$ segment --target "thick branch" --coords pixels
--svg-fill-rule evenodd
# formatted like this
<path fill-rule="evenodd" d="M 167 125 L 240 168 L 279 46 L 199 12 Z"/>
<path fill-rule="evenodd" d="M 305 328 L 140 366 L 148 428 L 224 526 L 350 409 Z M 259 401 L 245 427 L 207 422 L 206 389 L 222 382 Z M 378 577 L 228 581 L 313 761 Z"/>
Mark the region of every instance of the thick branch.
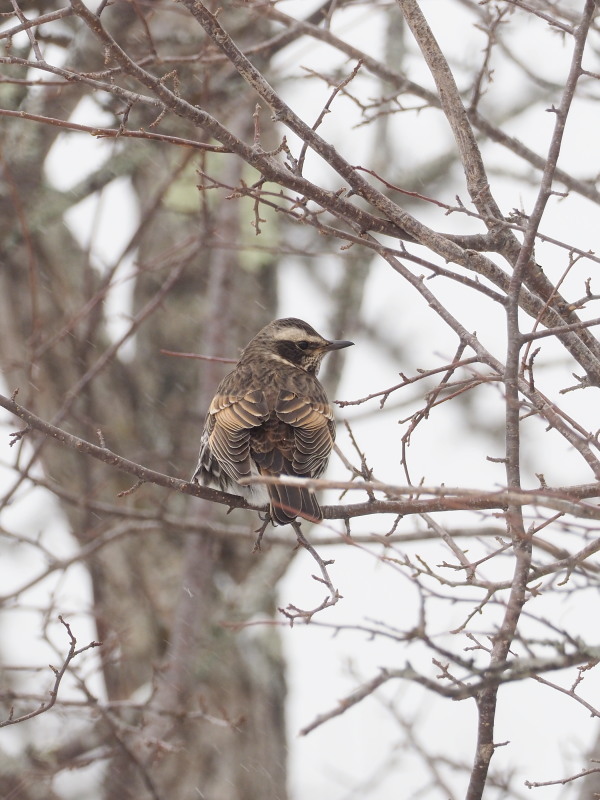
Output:
<path fill-rule="evenodd" d="M 324 519 L 345 519 L 382 513 L 407 515 L 457 510 L 504 509 L 508 503 L 545 507 L 583 519 L 600 519 L 600 506 L 582 503 L 582 499 L 600 496 L 600 482 L 550 490 L 509 492 L 501 490 L 492 492 L 446 487 L 402 487 L 374 482 L 359 484 L 355 482 L 335 482 L 305 479 L 303 483 L 312 488 L 335 488 L 347 490 L 380 491 L 394 498 L 410 495 L 407 499 L 371 500 L 362 503 L 322 507 Z M 43 420 L 10 398 L 0 395 L 0 405 L 26 423 L 26 430 L 11 435 L 18 441 L 32 428 L 55 440 L 65 447 L 103 462 L 144 482 L 152 483 L 168 489 L 199 497 L 233 508 L 252 508 L 242 497 L 222 492 L 161 473 L 129 460 L 104 447 L 97 446 Z M 263 483 L 274 481 L 299 483 L 300 478 L 260 478 Z M 421 499 L 426 494 L 437 495 L 432 499 Z"/>

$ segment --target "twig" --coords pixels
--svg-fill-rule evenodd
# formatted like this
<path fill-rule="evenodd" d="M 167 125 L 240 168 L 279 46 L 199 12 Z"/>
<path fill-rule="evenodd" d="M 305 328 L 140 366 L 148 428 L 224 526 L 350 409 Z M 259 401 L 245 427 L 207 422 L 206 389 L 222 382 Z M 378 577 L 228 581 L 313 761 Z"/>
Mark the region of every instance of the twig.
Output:
<path fill-rule="evenodd" d="M 73 122 L 68 120 L 30 113 L 25 111 L 16 111 L 8 109 L 0 109 L 0 116 L 14 117 L 58 127 L 77 132 L 87 133 L 97 138 L 130 138 L 161 142 L 208 152 L 221 153 L 231 153 L 229 149 L 225 147 L 169 135 L 141 130 L 136 131 L 119 128 L 117 129 L 86 125 Z M 63 85 L 69 85 L 69 81 L 65 81 Z"/>
<path fill-rule="evenodd" d="M 295 531 L 299 545 L 306 549 L 318 565 L 321 573 L 321 579 L 313 575 L 313 579 L 320 583 L 324 583 L 330 594 L 316 607 L 310 610 L 303 610 L 290 603 L 285 609 L 279 607 L 279 610 L 290 622 L 292 626 L 296 620 L 301 619 L 308 624 L 315 614 L 336 604 L 342 597 L 334 586 L 328 573 L 327 567 L 334 561 L 324 561 L 315 549 L 304 536 L 299 523 L 295 521 L 291 523 Z"/>
<path fill-rule="evenodd" d="M 93 648 L 100 647 L 103 643 L 94 641 L 83 647 L 76 649 L 77 641 L 72 632 L 70 625 L 59 614 L 58 618 L 61 623 L 66 629 L 70 642 L 69 650 L 61 667 L 57 668 L 49 665 L 55 677 L 54 683 L 49 692 L 50 698 L 48 701 L 42 701 L 37 709 L 25 714 L 15 717 L 12 707 L 7 720 L 0 722 L 0 728 L 20 723 L 35 717 L 50 710 L 55 704 L 57 700 L 59 688 L 63 678 L 70 664 L 77 656 L 86 651 Z"/>
<path fill-rule="evenodd" d="M 333 709 L 325 713 L 319 715 L 308 725 L 302 728 L 299 732 L 299 736 L 305 736 L 328 721 L 343 714 L 349 709 L 363 700 L 374 692 L 382 685 L 391 679 L 389 673 L 383 669 L 378 676 L 367 682 L 339 701 L 337 706 Z"/>
<path fill-rule="evenodd" d="M 205 361 L 232 364 L 238 363 L 236 359 L 198 354 L 194 353 L 188 353 L 173 351 L 165 349 L 160 349 L 160 353 L 164 355 L 201 360 Z"/>

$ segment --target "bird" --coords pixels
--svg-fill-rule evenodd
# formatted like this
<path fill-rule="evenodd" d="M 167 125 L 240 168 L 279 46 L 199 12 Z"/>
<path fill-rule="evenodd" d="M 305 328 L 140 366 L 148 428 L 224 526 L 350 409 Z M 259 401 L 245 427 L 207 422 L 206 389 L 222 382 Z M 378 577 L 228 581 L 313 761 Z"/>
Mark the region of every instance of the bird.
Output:
<path fill-rule="evenodd" d="M 220 383 L 208 410 L 201 438 L 199 461 L 191 481 L 244 497 L 251 505 L 261 508 L 269 503 L 269 519 L 275 525 L 295 524 L 297 517 L 316 522 L 322 520 L 322 512 L 314 492 L 304 486 L 272 483 L 244 485 L 245 479 L 258 476 L 277 477 L 319 478 L 325 470 L 334 444 L 336 431 L 332 408 L 317 375 L 323 358 L 327 353 L 351 346 L 351 341 L 326 339 L 307 323 L 297 318 L 275 319 L 259 331 L 243 350 L 235 367 Z"/>

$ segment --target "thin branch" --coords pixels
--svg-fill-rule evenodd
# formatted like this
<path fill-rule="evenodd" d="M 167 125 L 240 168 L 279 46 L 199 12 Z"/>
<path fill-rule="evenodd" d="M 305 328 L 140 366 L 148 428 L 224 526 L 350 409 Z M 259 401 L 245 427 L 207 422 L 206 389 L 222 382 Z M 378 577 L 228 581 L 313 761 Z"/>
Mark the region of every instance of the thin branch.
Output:
<path fill-rule="evenodd" d="M 48 701 L 42 701 L 38 707 L 31 712 L 15 717 L 13 709 L 11 709 L 8 719 L 0 722 L 0 728 L 21 723 L 47 712 L 55 705 L 58 697 L 58 693 L 61 683 L 68 668 L 71 663 L 77 656 L 86 651 L 101 646 L 101 642 L 93 641 L 77 650 L 77 640 L 73 634 L 70 625 L 59 615 L 58 619 L 65 628 L 67 632 L 70 642 L 69 650 L 60 668 L 50 667 L 55 677 L 54 683 L 49 692 L 50 698 Z"/>
<path fill-rule="evenodd" d="M 206 152 L 223 153 L 229 153 L 232 151 L 225 147 L 169 135 L 150 132 L 144 130 L 134 131 L 123 128 L 116 129 L 85 125 L 62 119 L 35 114 L 24 111 L 17 111 L 6 109 L 0 109 L 0 116 L 13 117 L 58 127 L 72 131 L 87 133 L 97 138 L 130 138 L 161 142 L 190 148 Z"/>
<path fill-rule="evenodd" d="M 380 513 L 404 514 L 413 513 L 431 513 L 444 510 L 478 510 L 505 507 L 507 503 L 545 507 L 585 519 L 600 519 L 600 507 L 582 502 L 584 498 L 600 497 L 600 482 L 552 490 L 538 491 L 509 491 L 501 489 L 494 491 L 446 487 L 403 487 L 375 482 L 364 484 L 354 481 L 346 482 L 292 478 L 249 478 L 246 483 L 291 482 L 315 489 L 332 488 L 348 490 L 380 491 L 397 498 L 408 494 L 408 500 L 378 500 L 344 506 L 322 506 L 324 519 L 344 519 Z M 29 429 L 34 429 L 55 440 L 62 446 L 92 457 L 145 482 L 155 484 L 171 490 L 199 497 L 234 508 L 253 508 L 241 497 L 182 480 L 150 469 L 131 461 L 104 447 L 100 447 L 44 421 L 8 397 L 0 395 L 0 405 L 25 422 Z M 436 496 L 435 500 L 419 499 L 427 494 Z M 12 435 L 20 438 L 25 432 Z"/>

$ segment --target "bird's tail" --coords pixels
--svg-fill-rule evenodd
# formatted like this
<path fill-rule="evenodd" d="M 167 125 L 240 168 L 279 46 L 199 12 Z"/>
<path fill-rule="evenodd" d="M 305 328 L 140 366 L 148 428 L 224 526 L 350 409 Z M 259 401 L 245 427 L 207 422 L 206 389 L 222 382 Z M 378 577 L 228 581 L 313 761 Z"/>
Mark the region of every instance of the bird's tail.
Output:
<path fill-rule="evenodd" d="M 319 522 L 322 518 L 322 512 L 314 492 L 304 487 L 292 485 L 276 484 L 268 484 L 270 503 L 270 511 L 273 522 L 280 525 L 290 524 L 299 516 L 311 522 Z"/>

